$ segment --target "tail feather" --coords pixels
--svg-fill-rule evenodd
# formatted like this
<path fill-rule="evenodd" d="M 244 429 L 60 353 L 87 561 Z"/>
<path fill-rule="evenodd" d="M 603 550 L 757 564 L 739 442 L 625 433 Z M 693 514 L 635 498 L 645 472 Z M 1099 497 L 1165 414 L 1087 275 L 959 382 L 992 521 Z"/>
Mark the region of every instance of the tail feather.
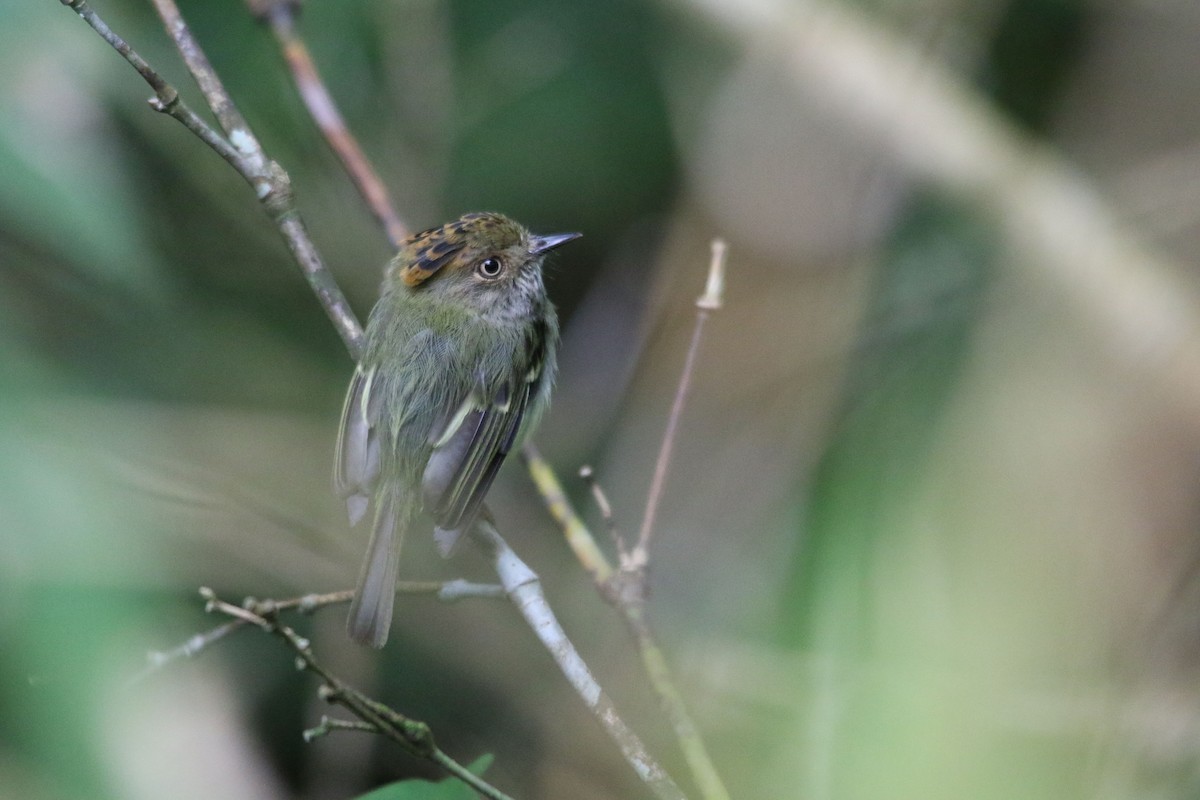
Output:
<path fill-rule="evenodd" d="M 348 634 L 357 642 L 379 648 L 383 647 L 387 640 L 392 619 L 400 553 L 405 533 L 414 515 L 411 502 L 392 489 L 386 489 L 379 493 L 372 535 L 361 570 L 355 595 L 351 605 L 347 622 Z"/>

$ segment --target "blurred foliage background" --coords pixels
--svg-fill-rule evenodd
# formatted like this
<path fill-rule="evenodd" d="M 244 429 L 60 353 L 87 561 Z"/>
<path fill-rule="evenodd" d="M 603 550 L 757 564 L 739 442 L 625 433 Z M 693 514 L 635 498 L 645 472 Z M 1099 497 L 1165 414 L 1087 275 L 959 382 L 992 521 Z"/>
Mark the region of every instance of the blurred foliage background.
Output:
<path fill-rule="evenodd" d="M 501 209 L 540 231 L 581 230 L 587 237 L 558 255 L 549 282 L 567 323 L 560 389 L 538 441 L 586 508 L 576 468 L 594 463 L 625 531 L 636 528 L 714 235 L 730 241 L 728 305 L 710 321 L 656 540 L 650 614 L 735 798 L 1185 798 L 1200 792 L 1200 583 L 1196 579 L 1200 421 L 1197 274 L 1200 224 L 1200 7 L 1191 0 L 953 0 L 572 2 L 560 0 L 309 0 L 301 27 L 342 110 L 415 230 L 471 210 Z M 4 0 L 0 19 L 0 798 L 340 798 L 400 777 L 437 775 L 386 743 L 347 733 L 304 745 L 299 734 L 325 710 L 277 643 L 248 633 L 134 684 L 148 650 L 168 649 L 209 625 L 194 590 L 208 584 L 225 596 L 286 596 L 349 586 L 366 538 L 349 530 L 328 485 L 337 413 L 352 364 L 245 184 L 176 123 L 147 109 L 148 90 L 120 58 L 57 1 Z M 464 762 L 495 753 L 488 777 L 518 798 L 637 798 L 646 794 L 508 605 L 404 600 L 391 644 L 380 656 L 349 646 L 338 611 L 302 623 L 331 667 L 406 713 L 430 723 L 444 749 Z M 388 248 L 296 99 L 272 41 L 236 0 L 190 0 L 181 8 L 269 152 L 291 172 L 308 227 L 361 317 L 372 304 Z M 687 772 L 616 616 L 598 599 L 514 462 L 491 493 L 503 531 L 538 572 L 567 629 L 619 708 L 686 788 Z M 889 130 L 937 128 L 938 106 L 917 101 L 930 74 L 984 111 L 978 135 L 1022 143 L 1021 181 L 1066 174 L 1079 189 L 1069 210 L 1030 196 L 1029 225 L 924 165 L 947 155 L 933 138 L 894 148 Z M 193 89 L 148 3 L 96 0 L 96 10 L 179 88 Z M 444 563 L 419 536 L 407 544 L 404 577 L 488 579 L 486 563 L 470 551 Z M 912 54 L 877 105 L 844 96 L 841 77 L 870 74 L 880 48 Z M 1076 245 L 1037 260 L 1019 239 L 1078 234 Z M 804 43 L 828 31 L 830 59 Z"/>

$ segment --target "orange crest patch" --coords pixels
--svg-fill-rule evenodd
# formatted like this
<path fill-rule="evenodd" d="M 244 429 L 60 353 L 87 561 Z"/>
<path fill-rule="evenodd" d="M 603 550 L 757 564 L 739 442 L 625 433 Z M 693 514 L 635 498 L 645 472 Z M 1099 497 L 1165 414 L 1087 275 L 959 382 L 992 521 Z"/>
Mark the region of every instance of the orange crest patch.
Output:
<path fill-rule="evenodd" d="M 407 264 L 400 270 L 400 277 L 407 286 L 415 286 L 423 282 L 450 263 L 461 253 L 467 243 L 462 235 L 443 226 L 413 236 L 406 245 L 411 254 Z"/>
<path fill-rule="evenodd" d="M 413 287 L 422 283 L 444 268 L 471 253 L 478 254 L 482 250 L 501 249 L 522 241 L 526 234 L 518 224 L 501 215 L 489 212 L 468 213 L 451 222 L 414 234 L 402 245 L 395 263 L 399 268 L 398 275 L 407 286 Z"/>

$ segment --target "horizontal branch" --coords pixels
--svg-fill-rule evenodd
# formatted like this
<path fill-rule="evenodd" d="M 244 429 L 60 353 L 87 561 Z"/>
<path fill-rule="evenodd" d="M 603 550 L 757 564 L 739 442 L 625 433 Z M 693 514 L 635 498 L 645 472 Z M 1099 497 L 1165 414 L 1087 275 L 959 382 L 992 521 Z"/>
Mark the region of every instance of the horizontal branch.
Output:
<path fill-rule="evenodd" d="M 195 657 L 209 647 L 250 624 L 253 619 L 236 617 L 206 631 L 195 634 L 179 645 L 168 650 L 148 652 L 146 667 L 131 679 L 131 683 L 136 683 L 175 661 Z M 429 581 L 425 582 L 403 581 L 397 583 L 396 593 L 415 595 L 424 594 L 431 595 L 444 602 L 451 602 L 471 598 L 503 598 L 505 594 L 503 587 L 493 584 L 480 584 L 458 579 L 444 582 Z M 321 594 L 309 594 L 282 600 L 260 601 L 248 599 L 248 603 L 259 605 L 267 603 L 274 613 L 294 610 L 303 614 L 310 614 L 324 607 L 350 603 L 354 594 L 353 589 Z M 207 597 L 213 595 L 210 589 L 201 587 L 201 595 Z"/>

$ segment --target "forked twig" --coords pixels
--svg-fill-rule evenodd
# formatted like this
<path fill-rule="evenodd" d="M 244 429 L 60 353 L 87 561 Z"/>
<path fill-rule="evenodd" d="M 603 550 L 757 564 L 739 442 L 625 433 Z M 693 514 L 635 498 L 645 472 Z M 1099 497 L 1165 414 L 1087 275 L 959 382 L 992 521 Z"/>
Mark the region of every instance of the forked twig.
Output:
<path fill-rule="evenodd" d="M 442 751 L 437 745 L 427 724 L 410 718 L 354 689 L 327 670 L 313 655 L 309 641 L 278 620 L 279 603 L 249 599 L 240 606 L 223 601 L 210 590 L 204 589 L 200 594 L 206 599 L 206 610 L 231 617 L 232 622 L 242 621 L 256 626 L 284 641 L 297 657 L 297 667 L 318 677 L 323 682 L 319 694 L 325 701 L 343 706 L 361 720 L 362 724 L 339 722 L 326 725 L 326 731 L 334 728 L 376 732 L 395 742 L 411 754 L 436 764 L 490 800 L 512 800 L 509 796 L 476 775 Z M 315 738 L 311 729 L 305 732 L 306 739 Z"/>
<path fill-rule="evenodd" d="M 648 678 L 661 701 L 702 797 L 706 800 L 728 800 L 729 795 L 681 695 L 676 688 L 664 655 L 656 642 L 644 614 L 645 587 L 644 570 L 614 569 L 597 546 L 590 531 L 567 497 L 552 468 L 530 443 L 522 447 L 522 455 L 543 501 L 564 532 L 575 555 L 591 575 L 599 593 L 619 612 L 635 641 Z"/>
<path fill-rule="evenodd" d="M 638 736 L 619 716 L 611 699 L 602 689 L 557 620 L 546 600 L 539 578 L 512 550 L 487 519 L 481 519 L 472 529 L 473 536 L 489 551 L 496 572 L 514 604 L 543 644 L 553 655 L 563 673 L 611 738 L 615 741 L 628 762 L 660 800 L 683 800 L 685 796 L 680 788 L 651 756 Z"/>
<path fill-rule="evenodd" d="M 308 237 L 293 203 L 289 178 L 279 165 L 268 159 L 234 104 L 182 18 L 173 0 L 153 0 L 162 20 L 225 133 L 224 137 L 202 121 L 184 105 L 177 92 L 104 23 L 83 0 L 62 0 L 129 61 L 156 92 L 155 108 L 176 118 L 235 167 L 251 185 L 278 228 L 355 360 L 361 357 L 362 329 Z M 619 716 L 563 633 L 545 599 L 536 576 L 489 524 L 483 538 L 492 552 L 504 589 L 542 640 L 585 702 L 614 738 L 630 765 L 662 800 L 683 800 L 683 792 L 651 757 Z M 255 605 L 249 610 L 212 599 L 215 608 L 232 617 L 230 622 L 167 654 L 169 659 L 192 653 L 243 625 L 254 624 L 285 639 L 303 660 L 304 668 L 321 676 L 329 688 L 329 699 L 344 704 L 367 723 L 435 761 L 489 797 L 505 797 L 433 747 L 428 729 L 349 689 L 313 660 L 306 641 L 270 618 L 280 610 L 278 605 Z M 550 647 L 551 639 L 568 645 Z"/>
<path fill-rule="evenodd" d="M 595 541 L 587 527 L 575 512 L 555 472 L 531 440 L 522 445 L 521 452 L 529 473 L 543 501 L 552 517 L 559 525 L 568 544 L 581 564 L 598 585 L 606 583 L 613 576 L 613 569 Z"/>
<path fill-rule="evenodd" d="M 70 8 L 130 64 L 156 93 L 150 101 L 152 108 L 174 118 L 240 172 L 240 155 L 236 149 L 192 110 L 180 97 L 178 91 L 170 84 L 100 18 L 85 0 L 60 0 L 63 4 Z"/>
<path fill-rule="evenodd" d="M 152 108 L 177 120 L 229 163 L 252 187 L 257 198 L 275 224 L 298 265 L 354 359 L 361 355 L 362 328 L 341 291 L 309 237 L 295 206 L 289 176 L 278 164 L 267 157 L 193 37 L 172 0 L 153 0 L 161 18 L 225 133 L 216 131 L 191 110 L 174 86 L 169 83 L 100 18 L 85 0 L 61 0 L 119 53 L 155 91 Z"/>
<path fill-rule="evenodd" d="M 648 678 L 661 700 L 697 786 L 705 800 L 728 800 L 729 794 L 675 683 L 663 652 L 657 644 L 645 614 L 650 533 L 670 462 L 671 451 L 685 403 L 699 348 L 702 328 L 709 313 L 721 307 L 724 293 L 726 245 L 721 239 L 712 241 L 712 253 L 705 292 L 697 301 L 697 318 L 684 368 L 660 451 L 641 534 L 632 553 L 627 553 L 611 522 L 612 516 L 607 500 L 590 471 L 582 477 L 589 482 L 604 519 L 615 539 L 620 559 L 619 567 L 615 571 L 597 545 L 589 529 L 575 510 L 553 470 L 531 443 L 521 450 L 531 476 L 548 509 L 563 531 L 569 545 L 582 565 L 591 575 L 601 595 L 618 610 L 637 645 Z"/>
<path fill-rule="evenodd" d="M 250 620 L 236 617 L 206 631 L 195 634 L 179 645 L 168 650 L 148 652 L 146 666 L 131 679 L 130 683 L 137 683 L 175 661 L 195 657 L 206 649 L 249 624 Z M 403 594 L 429 594 L 446 603 L 469 598 L 500 598 L 506 596 L 503 587 L 495 584 L 480 584 L 458 579 L 444 582 L 426 582 L 402 581 L 397 583 L 397 592 Z M 275 612 L 295 610 L 303 614 L 310 614 L 323 607 L 349 603 L 353 597 L 353 589 L 321 594 L 309 594 L 289 599 L 268 601 Z M 212 592 L 202 588 L 201 592 Z"/>

